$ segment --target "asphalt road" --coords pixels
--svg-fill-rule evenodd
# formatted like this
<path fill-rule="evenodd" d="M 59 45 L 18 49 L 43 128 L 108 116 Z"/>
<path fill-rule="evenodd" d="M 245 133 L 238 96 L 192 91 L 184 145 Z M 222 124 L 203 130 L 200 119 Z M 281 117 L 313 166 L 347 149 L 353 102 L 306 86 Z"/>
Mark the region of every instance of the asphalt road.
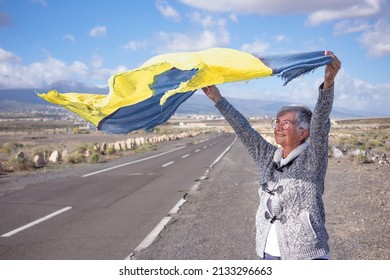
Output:
<path fill-rule="evenodd" d="M 74 260 L 81 259 L 125 259 L 149 245 L 153 239 L 177 211 L 187 193 L 199 187 L 199 180 L 204 179 L 210 168 L 235 141 L 235 134 L 214 135 L 201 143 L 184 143 L 167 146 L 162 149 L 137 157 L 125 158 L 112 162 L 63 171 L 57 171 L 57 176 L 40 174 L 38 180 L 33 176 L 24 176 L 19 185 L 18 181 L 14 181 L 12 191 L 2 193 L 0 197 L 0 259 L 70 259 Z"/>

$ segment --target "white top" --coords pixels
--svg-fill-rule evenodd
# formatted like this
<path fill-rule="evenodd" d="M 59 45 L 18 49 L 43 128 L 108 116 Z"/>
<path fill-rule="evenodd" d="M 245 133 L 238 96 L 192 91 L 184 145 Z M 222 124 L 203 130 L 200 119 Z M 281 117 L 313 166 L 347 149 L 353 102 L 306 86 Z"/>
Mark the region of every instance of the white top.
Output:
<path fill-rule="evenodd" d="M 272 224 L 269 232 L 268 235 L 266 243 L 265 252 L 266 253 L 273 256 L 280 257 L 280 251 L 277 238 L 276 229 L 274 224 Z"/>
<path fill-rule="evenodd" d="M 280 257 L 281 256 L 279 247 L 278 242 L 275 224 L 271 224 L 270 230 L 267 237 L 266 245 L 264 251 L 264 252 L 268 254 L 276 257 Z M 270 196 L 270 197 L 267 202 L 267 205 L 270 213 L 273 215 L 272 206 L 272 200 L 273 196 Z"/>

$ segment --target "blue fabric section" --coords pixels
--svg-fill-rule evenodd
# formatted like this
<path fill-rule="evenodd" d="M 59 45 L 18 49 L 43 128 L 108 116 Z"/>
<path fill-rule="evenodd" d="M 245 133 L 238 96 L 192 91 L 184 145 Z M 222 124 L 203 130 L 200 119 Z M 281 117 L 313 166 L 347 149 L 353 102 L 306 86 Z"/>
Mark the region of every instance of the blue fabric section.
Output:
<path fill-rule="evenodd" d="M 174 113 L 181 103 L 185 102 L 195 91 L 176 94 L 167 99 L 163 106 L 160 105 L 160 100 L 163 94 L 169 89 L 176 88 L 181 82 L 189 80 L 192 76 L 196 74 L 197 70 L 195 69 L 185 71 L 173 68 L 157 76 L 151 87 L 155 94 L 150 98 L 136 104 L 130 106 L 122 107 L 110 115 L 105 118 L 99 123 L 98 128 L 99 129 L 105 132 L 117 134 L 125 134 L 138 129 L 150 129 L 167 121 Z"/>
<path fill-rule="evenodd" d="M 331 56 L 326 56 L 323 51 L 316 51 L 314 52 L 298 53 L 294 54 L 278 55 L 261 56 L 257 56 L 263 63 L 272 69 L 274 75 L 280 76 L 285 82 L 284 85 L 285 85 L 293 79 L 299 76 L 313 71 L 317 68 L 325 65 L 331 62 L 332 60 Z"/>

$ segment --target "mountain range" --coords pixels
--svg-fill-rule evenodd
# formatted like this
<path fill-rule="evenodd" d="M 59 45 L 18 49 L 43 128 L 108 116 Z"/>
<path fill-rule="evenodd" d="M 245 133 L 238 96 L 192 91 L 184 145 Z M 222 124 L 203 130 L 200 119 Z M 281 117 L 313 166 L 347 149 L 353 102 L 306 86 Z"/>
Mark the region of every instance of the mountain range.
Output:
<path fill-rule="evenodd" d="M 0 112 L 11 112 L 19 108 L 26 108 L 26 106 L 32 106 L 53 105 L 37 96 L 37 93 L 43 93 L 55 88 L 59 92 L 91 92 L 99 94 L 106 94 L 109 92 L 108 88 L 101 88 L 72 81 L 62 81 L 53 84 L 49 87 L 45 89 L 4 89 L 0 90 Z M 250 117 L 255 117 L 274 116 L 279 108 L 290 103 L 279 101 L 271 101 L 256 99 L 243 99 L 227 97 L 228 101 L 245 116 Z M 214 115 L 220 115 L 212 102 L 202 93 L 196 93 L 177 109 L 176 113 L 181 114 Z M 334 108 L 332 114 L 332 118 L 350 118 L 373 117 L 383 117 L 383 115 L 374 112 L 356 111 Z M 312 108 L 314 104 L 305 104 Z"/>

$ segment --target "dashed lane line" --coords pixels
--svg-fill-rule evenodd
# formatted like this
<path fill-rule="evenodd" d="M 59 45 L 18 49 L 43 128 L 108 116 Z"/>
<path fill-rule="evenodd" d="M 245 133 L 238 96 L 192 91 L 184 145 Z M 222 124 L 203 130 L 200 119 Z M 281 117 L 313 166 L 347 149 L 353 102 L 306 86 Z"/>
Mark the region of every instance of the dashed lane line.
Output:
<path fill-rule="evenodd" d="M 70 206 L 67 207 L 63 208 L 46 216 L 32 222 L 16 229 L 9 232 L 5 234 L 1 235 L 1 237 L 9 237 L 17 233 L 36 225 L 56 216 L 73 208 Z"/>
<path fill-rule="evenodd" d="M 168 166 L 174 163 L 174 161 L 169 161 L 171 162 L 168 162 L 162 165 L 161 167 L 163 167 L 163 168 Z"/>
<path fill-rule="evenodd" d="M 81 177 L 86 177 L 94 175 L 108 171 L 125 166 L 148 160 L 154 158 L 179 150 L 185 148 L 185 146 L 180 146 L 182 147 L 165 152 L 148 157 L 133 161 L 118 165 L 103 169 L 93 172 L 84 175 Z"/>

